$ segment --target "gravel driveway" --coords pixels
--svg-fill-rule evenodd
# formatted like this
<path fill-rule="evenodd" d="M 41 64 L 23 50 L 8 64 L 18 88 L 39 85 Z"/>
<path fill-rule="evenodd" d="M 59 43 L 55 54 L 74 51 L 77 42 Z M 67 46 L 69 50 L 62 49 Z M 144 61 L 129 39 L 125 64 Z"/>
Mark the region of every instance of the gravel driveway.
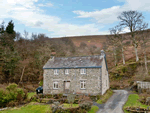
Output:
<path fill-rule="evenodd" d="M 114 90 L 114 94 L 113 95 L 105 104 L 97 105 L 100 109 L 99 110 L 97 113 L 124 113 L 122 109 L 123 106 L 127 100 L 128 96 L 128 92 L 125 90 Z M 96 106 L 96 103 L 95 104 Z"/>

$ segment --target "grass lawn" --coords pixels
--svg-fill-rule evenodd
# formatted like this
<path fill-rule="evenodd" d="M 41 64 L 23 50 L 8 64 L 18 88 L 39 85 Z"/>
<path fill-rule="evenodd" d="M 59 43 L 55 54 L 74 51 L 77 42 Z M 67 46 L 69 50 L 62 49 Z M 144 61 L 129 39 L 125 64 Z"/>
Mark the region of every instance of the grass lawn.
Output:
<path fill-rule="evenodd" d="M 1 111 L 0 112 L 1 113 L 44 113 L 52 111 L 51 110 L 50 105 L 41 105 L 37 104 L 37 105 L 33 103 L 31 103 L 25 106 L 21 106 L 23 107 L 15 109 L 13 108 L 9 110 Z"/>
<path fill-rule="evenodd" d="M 80 105 L 78 104 L 72 104 L 72 107 L 71 106 L 71 104 L 68 104 L 67 103 L 63 104 L 64 106 L 62 107 L 66 108 L 70 108 L 71 107 L 71 108 L 75 107 L 78 107 Z M 90 113 L 96 113 L 97 112 L 99 108 L 96 106 L 92 106 L 91 110 L 87 112 Z"/>
<path fill-rule="evenodd" d="M 87 112 L 90 113 L 96 113 L 97 112 L 99 108 L 96 106 L 92 106 L 91 110 Z"/>
<path fill-rule="evenodd" d="M 28 99 L 29 99 L 37 93 L 35 92 L 29 92 L 28 95 Z"/>
<path fill-rule="evenodd" d="M 78 107 L 79 107 L 79 104 L 72 104 L 72 107 L 71 105 L 71 104 L 64 103 L 63 105 L 65 105 L 62 107 L 66 108 L 70 108 L 71 106 L 71 108 Z"/>
<path fill-rule="evenodd" d="M 126 108 L 129 107 L 136 107 L 147 108 L 148 106 L 143 104 L 138 101 L 139 97 L 139 95 L 137 94 L 130 94 L 127 101 L 124 106 L 123 108 L 125 113 L 130 113 L 124 109 Z"/>
<path fill-rule="evenodd" d="M 113 95 L 113 91 L 111 90 L 107 90 L 107 92 L 105 94 L 101 96 L 99 100 L 97 100 L 97 103 L 100 104 L 104 103 Z"/>

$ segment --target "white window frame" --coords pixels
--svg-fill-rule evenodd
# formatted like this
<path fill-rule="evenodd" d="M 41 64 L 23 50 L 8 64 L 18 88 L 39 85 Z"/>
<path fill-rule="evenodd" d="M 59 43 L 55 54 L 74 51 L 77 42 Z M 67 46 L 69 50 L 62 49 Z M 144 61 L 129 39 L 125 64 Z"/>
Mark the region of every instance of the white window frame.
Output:
<path fill-rule="evenodd" d="M 54 81 L 53 84 L 53 89 L 58 89 L 59 88 L 58 83 L 58 81 Z M 55 83 L 55 87 L 54 85 Z M 56 88 L 56 86 L 57 86 L 57 87 Z"/>
<path fill-rule="evenodd" d="M 65 69 L 65 74 L 69 74 L 69 69 Z"/>
<path fill-rule="evenodd" d="M 84 80 L 80 80 L 80 89 L 87 89 L 85 88 L 86 86 L 86 81 Z M 83 88 L 81 88 L 81 84 L 83 83 Z"/>
<path fill-rule="evenodd" d="M 58 75 L 58 71 L 60 71 L 58 69 L 54 69 L 54 75 Z"/>
<path fill-rule="evenodd" d="M 80 69 L 80 73 L 82 74 L 86 74 L 86 69 L 84 68 L 82 69 Z"/>

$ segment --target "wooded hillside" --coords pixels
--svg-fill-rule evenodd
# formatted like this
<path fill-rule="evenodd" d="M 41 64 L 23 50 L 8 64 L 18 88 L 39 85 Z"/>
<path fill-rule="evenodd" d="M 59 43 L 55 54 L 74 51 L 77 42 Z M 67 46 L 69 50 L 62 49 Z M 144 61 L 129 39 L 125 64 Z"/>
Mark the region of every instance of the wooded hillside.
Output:
<path fill-rule="evenodd" d="M 122 64 L 122 55 L 121 46 L 118 40 L 114 44 L 110 38 L 116 36 L 114 35 L 107 35 L 85 36 L 70 37 L 54 38 L 50 38 L 43 34 L 33 34 L 30 38 L 27 31 L 25 31 L 23 35 L 18 32 L 14 31 L 15 26 L 13 22 L 14 21 L 10 21 L 6 27 L 5 27 L 4 23 L 1 24 L 0 29 L 0 83 L 13 82 L 19 83 L 19 81 L 27 82 L 27 81 L 31 82 L 32 81 L 38 81 L 42 79 L 43 73 L 43 67 L 44 65 L 50 57 L 52 52 L 56 52 L 55 56 L 59 57 L 76 56 L 81 56 L 96 55 L 100 54 L 100 50 L 102 49 L 106 52 L 108 65 L 109 69 L 110 69 L 116 65 L 121 64 Z M 124 48 L 125 60 L 127 61 L 130 59 L 135 60 L 134 49 L 132 45 L 132 40 L 130 40 L 130 38 L 129 34 L 123 34 L 120 36 L 126 37 L 124 41 L 123 40 Z M 139 42 L 138 51 L 138 52 L 140 60 L 143 60 L 143 56 L 142 45 L 141 46 Z M 146 50 L 150 49 L 149 48 L 147 42 Z M 146 33 L 150 33 L 145 31 L 145 35 Z M 147 52 L 145 53 L 149 54 L 147 50 Z M 142 35 L 138 35 L 136 36 L 140 36 Z M 114 52 L 114 48 L 115 46 L 115 50 Z M 149 59 L 149 55 L 147 56 Z"/>

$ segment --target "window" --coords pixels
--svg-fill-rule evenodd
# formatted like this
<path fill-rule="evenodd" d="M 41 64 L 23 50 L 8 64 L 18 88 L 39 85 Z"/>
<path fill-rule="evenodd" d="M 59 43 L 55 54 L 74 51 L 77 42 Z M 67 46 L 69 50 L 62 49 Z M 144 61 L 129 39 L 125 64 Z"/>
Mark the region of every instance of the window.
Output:
<path fill-rule="evenodd" d="M 81 80 L 80 83 L 80 89 L 87 89 L 85 88 L 86 84 L 85 80 Z"/>
<path fill-rule="evenodd" d="M 67 69 L 65 69 L 65 74 L 69 74 L 69 70 Z"/>
<path fill-rule="evenodd" d="M 86 74 L 86 69 L 81 69 L 80 72 L 82 74 Z"/>
<path fill-rule="evenodd" d="M 56 82 L 53 82 L 53 89 L 58 89 L 58 82 L 54 81 Z"/>
<path fill-rule="evenodd" d="M 58 75 L 58 69 L 54 69 L 54 75 Z"/>

